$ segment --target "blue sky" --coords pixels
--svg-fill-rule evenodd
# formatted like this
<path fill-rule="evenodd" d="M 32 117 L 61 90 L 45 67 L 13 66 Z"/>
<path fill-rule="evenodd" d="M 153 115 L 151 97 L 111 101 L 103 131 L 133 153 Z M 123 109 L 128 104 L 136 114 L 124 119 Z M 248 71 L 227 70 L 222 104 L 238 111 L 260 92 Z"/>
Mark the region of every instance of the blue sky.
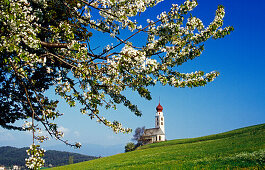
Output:
<path fill-rule="evenodd" d="M 124 126 L 134 128 L 144 126 L 147 128 L 154 128 L 156 107 L 160 98 L 161 104 L 164 108 L 166 136 L 167 140 L 195 137 L 213 134 L 248 126 L 263 123 L 265 122 L 265 49 L 264 45 L 265 35 L 264 31 L 265 25 L 264 19 L 265 13 L 265 2 L 260 0 L 246 1 L 248 0 L 198 0 L 199 4 L 194 11 L 193 14 L 201 19 L 205 25 L 209 24 L 213 19 L 218 4 L 224 5 L 226 12 L 224 24 L 226 26 L 233 25 L 235 30 L 232 34 L 222 39 L 208 41 L 205 45 L 205 50 L 200 57 L 184 64 L 178 69 L 189 72 L 200 70 L 207 72 L 218 70 L 221 74 L 214 82 L 210 83 L 204 87 L 195 88 L 191 89 L 187 88 L 176 88 L 158 85 L 149 89 L 152 93 L 153 100 L 149 101 L 141 98 L 135 93 L 128 91 L 125 92 L 132 101 L 137 104 L 144 116 L 137 117 L 124 107 L 119 106 L 117 111 L 109 110 L 102 110 L 102 115 L 111 120 L 119 120 Z M 132 134 L 114 134 L 112 130 L 79 113 L 79 108 L 70 108 L 63 103 L 59 107 L 65 115 L 57 121 L 65 132 L 65 138 L 73 142 L 78 141 L 85 145 L 93 144 L 108 145 L 124 145 L 131 140 Z M 0 128 L 0 146 L 10 145 L 20 147 L 31 145 L 31 137 L 30 133 L 10 131 Z M 168 11 L 171 3 L 180 3 L 184 1 L 177 1 L 167 0 L 154 8 L 147 10 L 146 13 L 141 14 L 140 21 L 143 26 L 146 18 L 156 18 L 156 15 L 163 11 Z M 43 147 L 60 144 L 60 142 L 53 140 L 44 143 Z M 138 36 L 137 41 L 142 41 Z M 94 38 L 100 40 L 100 36 Z"/>

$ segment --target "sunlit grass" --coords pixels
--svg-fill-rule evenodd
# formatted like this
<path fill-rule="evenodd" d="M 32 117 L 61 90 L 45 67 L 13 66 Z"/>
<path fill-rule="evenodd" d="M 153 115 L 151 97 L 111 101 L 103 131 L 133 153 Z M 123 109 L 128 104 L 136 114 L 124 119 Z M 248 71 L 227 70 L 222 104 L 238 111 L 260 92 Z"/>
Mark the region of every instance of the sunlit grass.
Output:
<path fill-rule="evenodd" d="M 265 168 L 265 124 L 261 124 L 224 133 L 202 137 L 197 138 L 173 140 L 144 146 L 135 151 L 102 158 L 95 160 L 54 168 L 55 169 L 239 169 L 243 168 L 254 169 L 261 169 Z"/>

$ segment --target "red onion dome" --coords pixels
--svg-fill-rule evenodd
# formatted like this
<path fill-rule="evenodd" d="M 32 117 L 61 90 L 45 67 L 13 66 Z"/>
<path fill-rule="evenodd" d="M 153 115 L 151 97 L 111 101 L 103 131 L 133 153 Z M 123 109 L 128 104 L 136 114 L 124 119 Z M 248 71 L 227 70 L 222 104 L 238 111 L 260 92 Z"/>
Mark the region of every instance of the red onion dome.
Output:
<path fill-rule="evenodd" d="M 159 102 L 159 104 L 156 108 L 157 112 L 162 112 L 163 108 L 160 104 Z"/>

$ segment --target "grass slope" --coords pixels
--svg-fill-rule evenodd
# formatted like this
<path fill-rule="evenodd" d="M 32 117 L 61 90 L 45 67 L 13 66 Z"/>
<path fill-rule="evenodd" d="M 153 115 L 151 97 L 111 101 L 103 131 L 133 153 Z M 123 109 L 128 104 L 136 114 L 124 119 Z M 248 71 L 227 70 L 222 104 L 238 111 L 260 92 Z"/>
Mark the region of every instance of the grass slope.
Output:
<path fill-rule="evenodd" d="M 259 169 L 265 169 L 265 124 L 252 126 L 214 135 L 196 138 L 174 140 L 152 144 L 143 146 L 135 151 L 102 158 L 90 161 L 54 168 L 55 169 L 204 169 L 232 169 L 236 168 Z"/>

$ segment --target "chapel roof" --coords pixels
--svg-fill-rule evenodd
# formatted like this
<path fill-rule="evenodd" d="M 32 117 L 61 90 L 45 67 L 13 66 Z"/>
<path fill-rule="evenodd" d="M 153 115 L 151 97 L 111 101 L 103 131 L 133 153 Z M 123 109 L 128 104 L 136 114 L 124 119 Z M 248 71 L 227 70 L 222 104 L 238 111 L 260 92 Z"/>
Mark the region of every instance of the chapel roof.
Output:
<path fill-rule="evenodd" d="M 152 128 L 150 129 L 145 129 L 143 136 L 148 136 L 161 135 L 165 135 L 165 133 L 160 129 L 162 128 Z"/>

